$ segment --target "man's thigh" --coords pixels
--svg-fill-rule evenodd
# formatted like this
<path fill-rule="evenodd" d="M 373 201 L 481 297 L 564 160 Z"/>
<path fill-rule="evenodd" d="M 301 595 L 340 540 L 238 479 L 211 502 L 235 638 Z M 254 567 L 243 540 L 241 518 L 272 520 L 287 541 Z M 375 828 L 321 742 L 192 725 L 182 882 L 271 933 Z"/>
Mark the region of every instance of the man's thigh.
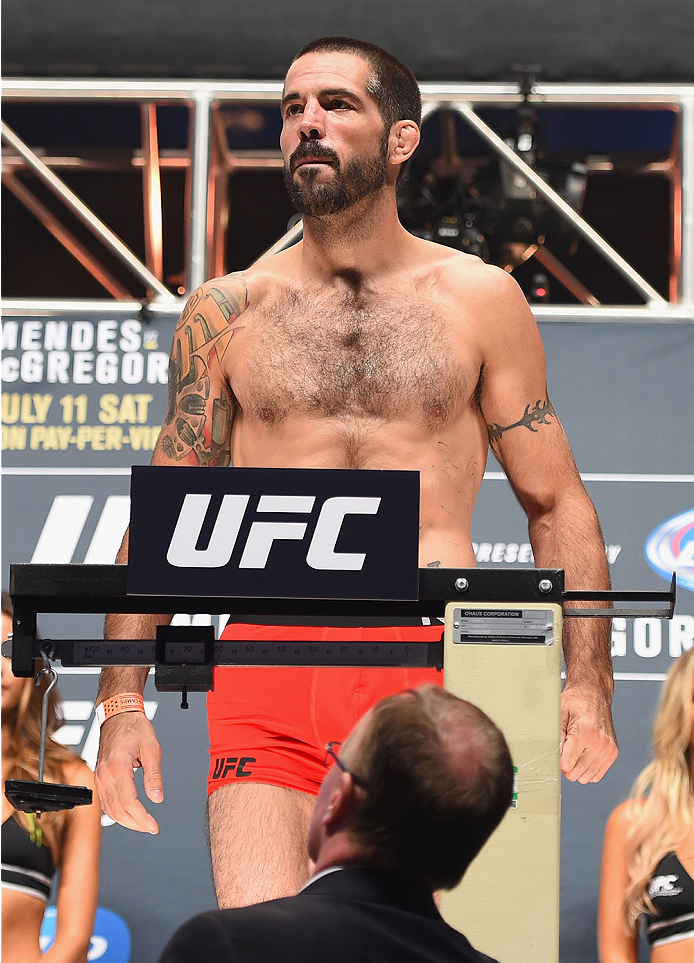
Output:
<path fill-rule="evenodd" d="M 242 906 L 295 894 L 308 878 L 307 836 L 314 800 L 313 796 L 290 789 L 257 783 L 240 785 L 224 785 L 211 794 L 208 803 L 211 854 L 216 895 L 220 909 Z"/>
<path fill-rule="evenodd" d="M 314 728 L 316 683 L 314 669 L 301 667 L 269 668 L 240 667 L 215 670 L 214 690 L 208 694 L 207 708 L 210 745 L 210 765 L 208 775 L 208 793 L 214 794 L 220 787 L 256 784 L 266 784 L 316 795 L 324 774 L 323 757 Z"/>

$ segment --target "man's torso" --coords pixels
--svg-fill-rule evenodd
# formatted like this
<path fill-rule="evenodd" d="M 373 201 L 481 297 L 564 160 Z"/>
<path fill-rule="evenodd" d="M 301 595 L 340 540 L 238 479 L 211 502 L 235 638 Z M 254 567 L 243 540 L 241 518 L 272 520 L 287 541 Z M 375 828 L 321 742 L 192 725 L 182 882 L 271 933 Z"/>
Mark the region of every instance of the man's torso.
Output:
<path fill-rule="evenodd" d="M 238 467 L 297 467 L 419 470 L 421 490 L 420 531 L 421 565 L 439 561 L 442 566 L 474 565 L 470 529 L 473 506 L 483 477 L 488 448 L 487 429 L 477 400 L 484 359 L 475 314 L 447 281 L 452 258 L 432 244 L 423 250 L 425 257 L 413 270 L 373 283 L 351 274 L 324 285 L 301 276 L 299 257 L 291 250 L 242 274 L 211 281 L 204 287 L 203 315 L 231 315 L 225 334 L 215 344 L 231 394 L 231 411 L 222 411 L 212 431 L 212 443 L 230 440 L 232 464 Z M 469 258 L 472 283 L 478 266 Z M 454 255 L 459 272 L 461 255 Z"/>

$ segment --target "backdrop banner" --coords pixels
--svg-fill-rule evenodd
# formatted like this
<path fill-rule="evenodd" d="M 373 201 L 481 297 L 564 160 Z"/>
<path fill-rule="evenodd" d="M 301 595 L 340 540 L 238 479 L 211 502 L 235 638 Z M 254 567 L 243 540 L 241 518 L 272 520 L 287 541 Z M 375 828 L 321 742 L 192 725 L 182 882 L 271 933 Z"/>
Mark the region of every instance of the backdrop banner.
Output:
<path fill-rule="evenodd" d="M 694 420 L 691 398 L 691 360 L 694 355 L 694 327 L 688 325 L 546 322 L 540 324 L 548 359 L 550 395 L 565 427 L 585 483 L 599 513 L 615 589 L 666 590 L 673 567 L 679 573 L 676 618 L 666 623 L 647 617 L 613 620 L 612 649 L 616 682 L 614 710 L 621 755 L 601 784 L 584 786 L 563 781 L 561 916 L 562 963 L 592 963 L 596 960 L 595 915 L 603 826 L 610 810 L 622 800 L 649 754 L 650 730 L 662 680 L 673 660 L 694 644 L 694 478 L 691 454 Z M 7 587 L 9 562 L 112 562 L 129 519 L 130 466 L 147 464 L 167 405 L 166 370 L 174 317 L 157 316 L 144 327 L 136 317 L 113 320 L 105 310 L 93 316 L 7 317 L 4 324 L 2 423 L 3 475 L 3 586 Z M 130 938 L 132 961 L 154 960 L 182 919 L 215 906 L 205 828 L 207 741 L 203 694 L 191 693 L 189 711 L 179 712 L 177 695 L 157 692 L 149 680 L 145 693 L 146 707 L 162 743 L 166 801 L 153 809 L 162 831 L 154 838 L 108 824 L 104 830 L 100 906 L 124 922 L 118 930 L 119 961 Z M 474 549 L 480 566 L 533 566 L 526 522 L 498 465 L 490 458 L 473 520 Z M 60 738 L 94 765 L 99 734 L 93 711 L 97 669 L 72 669 L 59 672 L 66 717 Z M 102 629 L 100 616 L 49 615 L 39 619 L 39 631 L 46 637 L 97 638 Z M 200 615 L 191 620 L 223 626 L 226 617 Z M 113 931 L 107 927 L 97 936 L 102 949 Z M 182 625 L 192 617 L 178 615 L 174 621 Z"/>

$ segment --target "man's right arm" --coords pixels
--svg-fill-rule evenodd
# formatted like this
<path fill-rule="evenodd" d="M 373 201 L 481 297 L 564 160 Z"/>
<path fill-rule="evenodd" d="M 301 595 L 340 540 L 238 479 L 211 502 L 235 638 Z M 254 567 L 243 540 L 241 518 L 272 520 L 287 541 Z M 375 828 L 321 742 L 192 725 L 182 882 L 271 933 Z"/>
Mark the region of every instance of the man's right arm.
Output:
<path fill-rule="evenodd" d="M 147 798 L 156 803 L 163 801 L 163 783 L 161 775 L 161 750 L 152 725 L 141 712 L 126 712 L 105 721 L 100 734 L 99 754 L 95 778 L 102 808 L 108 816 L 127 828 L 153 834 L 158 832 L 158 824 L 138 800 L 133 775 L 134 768 L 143 768 L 144 787 Z M 155 637 L 157 624 L 167 624 L 172 615 L 143 615 L 120 613 L 107 615 L 104 634 L 106 639 L 151 639 Z M 143 693 L 149 668 L 132 667 L 102 669 L 96 703 L 100 703 L 122 693 Z M 116 559 L 117 564 L 127 564 L 129 531 L 126 532 Z"/>
<path fill-rule="evenodd" d="M 218 281 L 213 281 L 196 290 L 188 301 L 175 329 L 169 368 L 169 389 L 167 414 L 152 457 L 152 465 L 197 466 L 211 467 L 228 465 L 230 460 L 231 432 L 236 403 L 225 373 L 224 359 L 234 337 L 243 326 L 239 319 L 248 306 L 247 288 L 242 275 L 232 275 Z M 102 726 L 96 780 L 102 806 L 107 815 L 128 828 L 151 833 L 158 832 L 157 823 L 138 801 L 133 778 L 133 768 L 143 768 L 145 792 L 150 800 L 158 803 L 164 798 L 160 765 L 161 750 L 152 725 L 141 712 L 125 712 L 108 719 Z M 106 618 L 105 637 L 112 639 L 154 639 L 157 625 L 169 623 L 171 615 L 110 614 Z M 142 693 L 149 670 L 133 667 L 103 669 L 96 703 L 126 692 Z M 120 565 L 128 562 L 128 535 L 127 531 L 116 560 Z"/>

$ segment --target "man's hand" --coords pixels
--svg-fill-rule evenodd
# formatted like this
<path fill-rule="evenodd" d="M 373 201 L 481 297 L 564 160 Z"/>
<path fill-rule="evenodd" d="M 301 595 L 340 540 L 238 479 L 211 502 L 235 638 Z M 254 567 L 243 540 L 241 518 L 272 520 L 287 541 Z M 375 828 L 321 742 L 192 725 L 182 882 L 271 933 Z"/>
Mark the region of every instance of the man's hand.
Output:
<path fill-rule="evenodd" d="M 609 698 L 602 698 L 595 689 L 583 685 L 567 684 L 562 692 L 561 703 L 561 749 L 560 764 L 562 773 L 570 780 L 582 783 L 597 782 L 604 776 L 618 755 L 618 749 L 612 719 Z"/>
<path fill-rule="evenodd" d="M 95 779 L 103 811 L 112 819 L 127 828 L 156 835 L 159 830 L 157 823 L 137 799 L 133 769 L 142 767 L 143 771 L 145 792 L 150 800 L 156 803 L 163 801 L 163 786 L 161 772 L 161 748 L 157 740 L 153 726 L 142 712 L 124 712 L 105 721 L 102 727 Z"/>

